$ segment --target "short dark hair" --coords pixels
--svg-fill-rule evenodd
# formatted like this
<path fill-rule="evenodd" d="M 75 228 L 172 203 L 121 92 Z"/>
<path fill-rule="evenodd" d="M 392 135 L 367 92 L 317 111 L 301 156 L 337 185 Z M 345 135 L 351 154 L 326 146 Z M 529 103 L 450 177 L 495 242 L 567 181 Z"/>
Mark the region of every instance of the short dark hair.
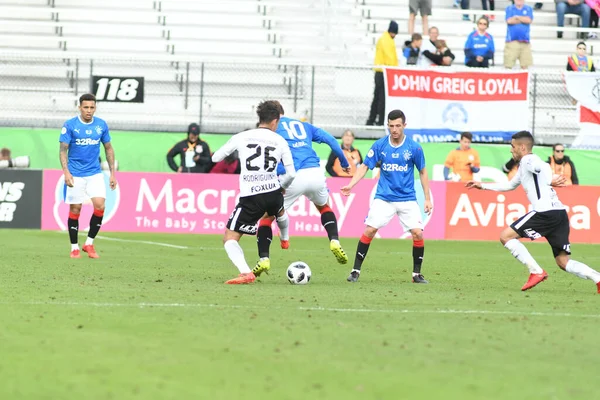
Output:
<path fill-rule="evenodd" d="M 269 123 L 280 118 L 281 113 L 282 115 L 283 108 L 279 102 L 275 100 L 267 100 L 260 103 L 257 107 L 256 111 L 259 118 L 259 123 Z"/>
<path fill-rule="evenodd" d="M 532 135 L 529 131 L 520 131 L 512 135 L 512 139 L 517 140 L 523 140 L 528 142 L 528 148 L 532 148 L 534 143 L 534 139 Z"/>
<path fill-rule="evenodd" d="M 555 143 L 557 144 L 554 144 L 552 148 L 554 152 L 556 150 L 557 146 L 560 146 L 565 147 L 564 145 L 560 143 Z"/>
<path fill-rule="evenodd" d="M 411 37 L 411 41 L 415 41 L 422 40 L 422 35 L 418 33 L 413 33 Z"/>
<path fill-rule="evenodd" d="M 466 138 L 470 140 L 471 141 L 473 140 L 473 136 L 472 133 L 468 132 L 462 132 L 460 137 L 461 141 L 463 138 Z"/>
<path fill-rule="evenodd" d="M 406 118 L 404 113 L 400 110 L 396 109 L 397 110 L 392 110 L 388 115 L 388 121 L 391 120 L 395 120 L 401 118 L 404 124 L 405 122 L 406 124 Z"/>
<path fill-rule="evenodd" d="M 87 93 L 88 94 L 84 94 L 79 98 L 79 102 L 80 106 L 84 101 L 91 101 L 96 102 L 96 98 L 93 94 Z"/>
<path fill-rule="evenodd" d="M 585 46 L 587 49 L 587 46 L 585 42 L 581 41 L 579 41 L 576 46 L 577 47 L 581 45 Z"/>

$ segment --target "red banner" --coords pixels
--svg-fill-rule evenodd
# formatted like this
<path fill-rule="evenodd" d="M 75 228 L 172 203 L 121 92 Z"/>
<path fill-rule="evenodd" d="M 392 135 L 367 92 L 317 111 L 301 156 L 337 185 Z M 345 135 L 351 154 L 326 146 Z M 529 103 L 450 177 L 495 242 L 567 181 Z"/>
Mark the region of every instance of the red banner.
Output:
<path fill-rule="evenodd" d="M 428 70 L 386 68 L 388 86 L 388 96 L 395 97 L 403 97 L 435 99 L 459 101 L 510 101 L 519 100 L 526 101 L 528 92 L 528 72 L 474 73 L 470 72 L 445 72 L 440 69 Z"/>
<path fill-rule="evenodd" d="M 448 183 L 446 190 L 446 239 L 465 240 L 498 240 L 501 231 L 529 210 L 530 206 L 524 191 L 520 188 L 510 192 L 501 192 L 474 190 L 467 190 L 462 183 Z M 568 209 L 571 230 L 570 239 L 572 243 L 600 243 L 600 191 L 600 187 L 574 186 L 556 188 L 560 200 Z"/>

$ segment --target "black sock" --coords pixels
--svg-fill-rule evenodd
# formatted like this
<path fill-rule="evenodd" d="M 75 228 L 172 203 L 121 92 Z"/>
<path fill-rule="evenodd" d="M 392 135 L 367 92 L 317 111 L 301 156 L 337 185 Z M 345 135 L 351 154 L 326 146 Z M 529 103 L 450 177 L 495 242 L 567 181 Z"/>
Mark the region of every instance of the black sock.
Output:
<path fill-rule="evenodd" d="M 68 228 L 69 236 L 71 244 L 77 244 L 78 242 L 78 227 L 79 229 L 78 219 L 68 218 Z"/>
<path fill-rule="evenodd" d="M 271 226 L 259 226 L 257 231 L 257 235 L 258 253 L 260 258 L 269 257 L 270 250 L 270 246 L 272 241 L 273 234 Z"/>
<path fill-rule="evenodd" d="M 360 271 L 364 260 L 366 257 L 370 244 L 363 241 L 363 237 L 358 243 L 356 255 L 353 269 L 358 270 Z"/>
<path fill-rule="evenodd" d="M 339 240 L 338 228 L 337 221 L 335 214 L 331 211 L 327 211 L 321 214 L 321 222 L 327 233 L 329 240 Z"/>
<path fill-rule="evenodd" d="M 104 215 L 98 215 L 97 216 L 95 211 L 90 220 L 90 226 L 88 234 L 88 237 L 94 239 L 98 233 L 102 224 L 103 216 Z"/>
<path fill-rule="evenodd" d="M 413 273 L 420 274 L 421 272 L 421 268 L 423 260 L 424 252 L 424 246 L 419 247 L 413 246 Z"/>

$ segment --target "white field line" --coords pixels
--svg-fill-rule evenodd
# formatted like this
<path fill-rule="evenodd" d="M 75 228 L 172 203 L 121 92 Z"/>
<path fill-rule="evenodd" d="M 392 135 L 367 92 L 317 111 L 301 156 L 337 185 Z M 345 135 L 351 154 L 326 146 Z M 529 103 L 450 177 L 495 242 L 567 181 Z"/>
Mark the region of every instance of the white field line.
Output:
<path fill-rule="evenodd" d="M 541 312 L 517 311 L 471 310 L 457 310 L 451 309 L 429 310 L 391 309 L 343 308 L 321 307 L 272 307 L 245 305 L 225 305 L 206 303 L 121 303 L 99 302 L 34 302 L 0 302 L 0 305 L 38 305 L 72 307 L 121 308 L 195 308 L 218 309 L 262 309 L 266 310 L 275 309 L 286 309 L 300 311 L 310 311 L 350 313 L 378 313 L 401 314 L 443 314 L 466 315 L 488 315 L 511 316 L 531 316 L 554 317 L 589 318 L 600 319 L 600 314 L 588 314 Z"/>
<path fill-rule="evenodd" d="M 187 249 L 190 247 L 186 246 L 176 245 L 165 243 L 150 241 L 136 240 L 128 239 L 114 238 L 108 237 L 101 235 L 97 235 L 96 238 L 109 241 L 133 243 L 145 244 L 166 247 L 180 249 Z M 58 233 L 66 234 L 66 231 L 55 231 Z M 85 236 L 85 233 L 80 233 L 81 236 Z"/>

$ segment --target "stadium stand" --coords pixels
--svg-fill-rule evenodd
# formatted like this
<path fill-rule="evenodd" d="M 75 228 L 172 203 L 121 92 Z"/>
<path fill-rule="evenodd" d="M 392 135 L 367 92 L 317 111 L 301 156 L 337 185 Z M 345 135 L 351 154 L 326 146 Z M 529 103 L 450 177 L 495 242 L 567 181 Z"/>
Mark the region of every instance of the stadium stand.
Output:
<path fill-rule="evenodd" d="M 308 0 L 301 2 L 286 0 L 130 0 L 126 1 L 106 0 L 92 5 L 75 0 L 0 0 L 1 92 L 17 96 L 0 96 L 0 121 L 6 125 L 21 125 L 33 109 L 40 118 L 35 123 L 51 127 L 74 111 L 76 97 L 90 87 L 90 75 L 125 76 L 144 76 L 146 97 L 143 104 L 102 103 L 102 112 L 114 128 L 174 130 L 201 116 L 204 130 L 228 132 L 253 126 L 254 107 L 261 98 L 277 97 L 293 115 L 312 117 L 313 121 L 339 134 L 346 127 L 363 126 L 372 95 L 372 74 L 370 70 L 376 40 L 392 18 L 398 21 L 401 29 L 396 42 L 399 49 L 407 36 L 408 0 Z M 535 71 L 540 71 L 543 81 L 536 82 L 536 131 L 550 140 L 559 127 L 563 136 L 576 128 L 570 121 L 574 108 L 565 92 L 560 70 L 564 69 L 566 56 L 573 51 L 579 33 L 591 31 L 577 27 L 578 19 L 567 16 L 564 39 L 556 40 L 556 16 L 552 2 L 546 0 L 544 10 L 536 11 L 532 31 Z M 444 4 L 435 4 L 430 21 L 457 56 L 455 64 L 462 65 L 464 40 L 482 11 L 453 9 L 451 0 L 445 0 Z M 507 1 L 497 1 L 495 12 L 485 11 L 496 16 L 489 29 L 496 42 L 495 67 L 501 68 L 506 27 L 503 18 Z M 472 21 L 462 21 L 461 14 L 468 14 Z M 590 41 L 589 52 L 594 56 L 594 45 Z M 417 17 L 416 30 L 422 29 Z"/>

